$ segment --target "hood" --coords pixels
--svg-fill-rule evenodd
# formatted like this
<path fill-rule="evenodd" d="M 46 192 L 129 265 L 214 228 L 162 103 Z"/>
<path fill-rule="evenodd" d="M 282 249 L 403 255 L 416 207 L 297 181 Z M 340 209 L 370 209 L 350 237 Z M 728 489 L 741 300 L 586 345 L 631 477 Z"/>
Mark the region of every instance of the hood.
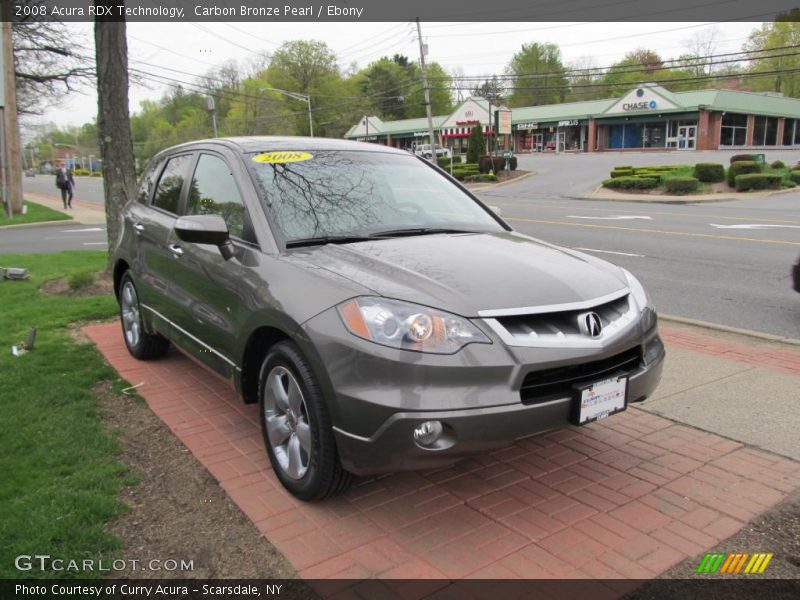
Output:
<path fill-rule="evenodd" d="M 402 237 L 348 244 L 311 247 L 292 253 L 294 258 L 316 268 L 322 268 L 354 282 L 378 295 L 413 302 L 467 316 L 477 316 L 477 311 L 579 302 L 601 297 L 627 287 L 626 280 L 620 269 L 602 260 L 542 242 L 515 232 L 499 232 L 488 234 L 443 234 Z"/>

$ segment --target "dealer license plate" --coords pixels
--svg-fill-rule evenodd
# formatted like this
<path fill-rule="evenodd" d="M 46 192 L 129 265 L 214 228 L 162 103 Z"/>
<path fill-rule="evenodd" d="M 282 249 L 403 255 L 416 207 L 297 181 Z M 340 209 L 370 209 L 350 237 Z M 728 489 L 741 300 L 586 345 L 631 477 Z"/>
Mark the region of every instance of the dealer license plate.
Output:
<path fill-rule="evenodd" d="M 626 395 L 628 378 L 624 376 L 616 376 L 578 389 L 579 395 L 575 421 L 576 425 L 583 425 L 587 423 L 602 419 L 626 408 Z"/>

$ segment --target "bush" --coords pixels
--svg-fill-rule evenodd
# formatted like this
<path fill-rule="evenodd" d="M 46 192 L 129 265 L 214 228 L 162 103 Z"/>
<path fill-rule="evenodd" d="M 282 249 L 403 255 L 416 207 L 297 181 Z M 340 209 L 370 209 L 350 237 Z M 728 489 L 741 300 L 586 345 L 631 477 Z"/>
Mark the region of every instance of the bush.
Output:
<path fill-rule="evenodd" d="M 78 168 L 79 169 L 74 169 L 73 174 L 73 175 L 78 176 L 86 176 L 90 175 L 90 171 L 86 169 L 82 169 Z"/>
<path fill-rule="evenodd" d="M 789 179 L 795 183 L 796 183 L 800 184 L 800 170 L 791 170 L 788 175 Z"/>
<path fill-rule="evenodd" d="M 633 168 L 625 169 L 616 168 L 609 173 L 612 178 L 632 176 L 635 174 Z"/>
<path fill-rule="evenodd" d="M 628 177 L 619 177 L 607 179 L 602 182 L 602 186 L 612 189 L 621 189 L 625 190 L 636 189 L 651 189 L 656 187 L 660 184 L 659 179 L 650 177 L 626 176 Z"/>
<path fill-rule="evenodd" d="M 793 181 L 784 179 L 781 184 L 782 189 L 783 188 L 793 188 L 797 186 L 797 183 Z"/>
<path fill-rule="evenodd" d="M 737 175 L 735 179 L 735 187 L 737 192 L 741 192 L 753 190 L 774 189 L 780 189 L 783 176 L 779 174 L 759 173 L 750 173 L 746 174 Z"/>
<path fill-rule="evenodd" d="M 749 154 L 742 154 L 738 155 L 732 155 L 730 159 L 730 163 L 732 166 L 734 162 L 740 162 L 744 161 L 747 162 L 751 161 L 755 161 L 755 155 Z"/>
<path fill-rule="evenodd" d="M 623 166 L 617 166 L 613 167 L 613 170 L 631 170 L 634 168 L 630 165 L 625 165 Z"/>
<path fill-rule="evenodd" d="M 700 181 L 710 183 L 721 182 L 725 180 L 725 170 L 723 164 L 711 163 L 697 163 L 694 168 L 694 176 Z"/>
<path fill-rule="evenodd" d="M 484 174 L 479 174 L 469 175 L 464 178 L 464 182 L 470 183 L 479 182 L 493 182 L 498 180 L 497 176 L 493 174 Z"/>
<path fill-rule="evenodd" d="M 437 165 L 441 168 L 449 170 L 451 163 L 451 159 L 449 158 L 439 157 L 441 158 L 437 158 Z M 461 163 L 461 156 L 452 156 L 452 163 L 454 168 Z"/>
<path fill-rule="evenodd" d="M 468 147 L 466 155 L 467 161 L 469 163 L 477 163 L 481 155 L 485 150 L 486 146 L 485 137 L 482 130 L 482 125 L 478 124 L 472 130 L 468 139 Z"/>
<path fill-rule="evenodd" d="M 90 175 L 93 177 L 102 177 L 103 175 L 103 173 L 99 171 L 95 171 Z"/>
<path fill-rule="evenodd" d="M 785 169 L 786 167 L 785 163 L 779 160 L 776 160 L 770 164 L 770 167 L 774 169 Z"/>
<path fill-rule="evenodd" d="M 735 180 L 738 175 L 760 173 L 760 166 L 754 161 L 734 161 L 728 170 L 727 180 L 730 187 L 735 187 Z"/>
<path fill-rule="evenodd" d="M 675 194 L 679 195 L 693 192 L 697 190 L 699 185 L 699 181 L 698 178 L 689 176 L 675 176 L 663 179 L 666 192 L 670 194 Z"/>
<path fill-rule="evenodd" d="M 80 271 L 70 275 L 67 282 L 69 289 L 74 291 L 83 289 L 89 287 L 94 282 L 94 273 L 90 271 Z"/>

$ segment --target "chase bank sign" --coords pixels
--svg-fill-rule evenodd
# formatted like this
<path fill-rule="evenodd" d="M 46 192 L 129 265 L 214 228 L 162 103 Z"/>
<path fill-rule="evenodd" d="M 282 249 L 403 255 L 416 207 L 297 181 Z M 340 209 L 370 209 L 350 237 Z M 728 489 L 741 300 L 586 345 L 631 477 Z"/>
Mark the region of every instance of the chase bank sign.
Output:
<path fill-rule="evenodd" d="M 657 108 L 657 103 L 654 99 L 649 101 L 631 102 L 621 104 L 623 111 L 634 111 L 649 110 L 653 110 Z"/>

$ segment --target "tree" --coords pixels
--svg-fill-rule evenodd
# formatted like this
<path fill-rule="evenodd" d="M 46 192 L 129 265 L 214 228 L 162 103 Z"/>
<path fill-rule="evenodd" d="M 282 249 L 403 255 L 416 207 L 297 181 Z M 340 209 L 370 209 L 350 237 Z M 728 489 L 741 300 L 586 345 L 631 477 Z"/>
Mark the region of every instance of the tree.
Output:
<path fill-rule="evenodd" d="M 676 91 L 706 87 L 703 82 L 692 81 L 681 83 L 681 81 L 690 78 L 691 74 L 684 69 L 678 68 L 680 64 L 671 64 L 669 68 L 665 68 L 665 63 L 656 52 L 640 48 L 626 54 L 624 58 L 610 67 L 602 80 L 608 94 L 613 96 L 621 94 L 638 84 L 650 81 L 658 81 L 670 90 Z"/>
<path fill-rule="evenodd" d="M 569 68 L 570 74 L 569 78 L 570 82 L 570 90 L 567 97 L 567 101 L 583 101 L 607 98 L 608 95 L 602 84 L 603 73 L 597 65 L 594 57 L 588 56 L 584 56 L 570 63 Z"/>
<path fill-rule="evenodd" d="M 769 77 L 752 77 L 747 81 L 755 91 L 775 91 L 791 97 L 800 97 L 800 73 L 796 72 L 800 67 L 800 55 L 785 51 L 764 52 L 758 55 L 759 59 L 752 62 L 748 70 L 751 74 L 766 71 L 786 71 Z M 745 46 L 746 51 L 765 51 L 775 47 L 794 46 L 800 45 L 800 22 L 786 20 L 765 24 L 752 32 Z M 792 17 L 792 13 L 788 13 L 784 18 L 788 19 Z M 773 56 L 777 54 L 793 54 L 789 56 Z"/>
<path fill-rule="evenodd" d="M 125 20 L 119 17 L 96 16 L 94 27 L 98 106 L 98 136 L 100 152 L 103 159 L 105 205 L 109 253 L 114 246 L 119 234 L 120 208 L 132 197 L 136 186 L 135 171 L 128 98 L 128 61 Z M 114 0 L 97 0 L 96 5 L 114 6 Z"/>
<path fill-rule="evenodd" d="M 502 104 L 506 94 L 505 86 L 501 80 L 494 74 L 491 79 L 487 79 L 479 85 L 472 88 L 471 93 L 474 96 L 482 97 L 490 100 L 492 104 L 497 105 Z"/>
<path fill-rule="evenodd" d="M 506 73 L 515 76 L 514 88 L 509 100 L 509 106 L 532 106 L 559 103 L 564 101 L 568 91 L 568 82 L 558 46 L 552 43 L 533 43 L 522 45 L 521 50 L 514 55 L 506 68 Z"/>
<path fill-rule="evenodd" d="M 686 40 L 684 44 L 688 51 L 688 55 L 684 57 L 682 61 L 686 69 L 692 76 L 699 77 L 709 75 L 713 73 L 715 68 L 711 59 L 717 51 L 719 44 L 719 29 L 715 26 L 713 26 L 697 31 Z"/>
<path fill-rule="evenodd" d="M 467 163 L 479 163 L 479 157 L 485 153 L 486 145 L 485 137 L 480 123 L 473 128 L 468 139 L 467 157 Z"/>

